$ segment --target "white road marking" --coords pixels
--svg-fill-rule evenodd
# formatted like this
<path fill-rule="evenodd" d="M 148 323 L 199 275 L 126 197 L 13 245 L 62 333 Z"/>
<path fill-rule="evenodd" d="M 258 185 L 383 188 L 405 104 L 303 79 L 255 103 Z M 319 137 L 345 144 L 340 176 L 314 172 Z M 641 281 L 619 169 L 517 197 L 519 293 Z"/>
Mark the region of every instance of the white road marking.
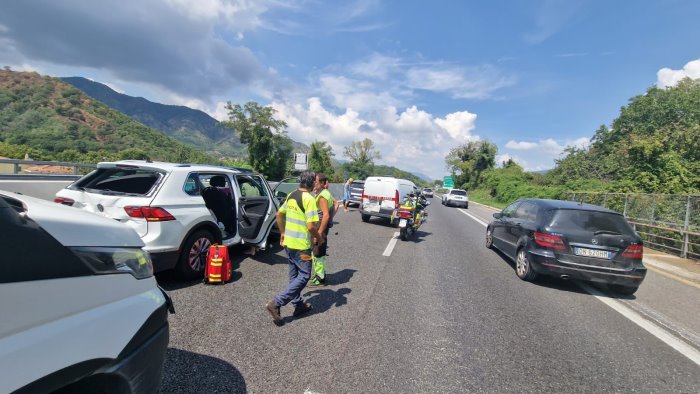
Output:
<path fill-rule="evenodd" d="M 580 282 L 574 282 L 580 287 L 631 321 L 647 331 L 692 361 L 700 367 L 700 352 L 691 346 L 675 337 L 667 331 L 655 324 L 645 319 L 640 315 L 621 303 L 613 299 L 606 296 L 598 290 Z"/>
<path fill-rule="evenodd" d="M 690 345 L 677 338 L 668 331 L 653 323 L 620 302 L 608 297 L 598 290 L 578 281 L 574 281 L 578 286 L 626 318 L 645 330 L 695 363 L 700 366 L 700 351 L 694 348 Z M 458 209 L 463 213 L 479 223 L 486 227 L 487 223 L 462 209 Z"/>
<path fill-rule="evenodd" d="M 481 224 L 485 227 L 489 226 L 487 225 L 489 224 L 464 210 L 460 208 L 458 210 L 471 218 Z"/>
<path fill-rule="evenodd" d="M 394 248 L 400 234 L 399 232 L 395 232 L 388 245 L 383 253 L 383 256 L 390 256 Z"/>

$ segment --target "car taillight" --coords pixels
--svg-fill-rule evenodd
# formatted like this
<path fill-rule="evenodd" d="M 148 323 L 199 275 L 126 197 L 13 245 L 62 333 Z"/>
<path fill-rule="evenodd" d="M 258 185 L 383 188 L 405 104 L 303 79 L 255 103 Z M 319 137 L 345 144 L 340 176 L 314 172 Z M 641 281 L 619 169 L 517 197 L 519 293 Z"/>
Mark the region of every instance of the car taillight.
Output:
<path fill-rule="evenodd" d="M 400 204 L 400 198 L 399 193 L 397 190 L 395 193 L 394 202 L 396 207 L 398 207 Z"/>
<path fill-rule="evenodd" d="M 555 235 L 543 233 L 535 232 L 534 235 L 534 239 L 537 244 L 544 247 L 554 249 L 561 250 L 565 250 L 566 247 L 561 237 Z"/>
<path fill-rule="evenodd" d="M 161 221 L 168 221 L 177 220 L 168 211 L 162 208 L 158 207 L 152 207 L 146 206 L 142 207 L 136 206 L 128 206 L 123 208 L 129 216 L 136 218 L 144 218 L 148 221 L 160 222 Z"/>
<path fill-rule="evenodd" d="M 641 245 L 629 245 L 625 250 L 622 255 L 623 257 L 635 259 L 640 259 L 640 261 L 643 257 L 643 246 Z"/>
<path fill-rule="evenodd" d="M 55 197 L 53 201 L 57 203 L 65 205 L 72 206 L 75 201 L 73 199 L 62 197 Z"/>

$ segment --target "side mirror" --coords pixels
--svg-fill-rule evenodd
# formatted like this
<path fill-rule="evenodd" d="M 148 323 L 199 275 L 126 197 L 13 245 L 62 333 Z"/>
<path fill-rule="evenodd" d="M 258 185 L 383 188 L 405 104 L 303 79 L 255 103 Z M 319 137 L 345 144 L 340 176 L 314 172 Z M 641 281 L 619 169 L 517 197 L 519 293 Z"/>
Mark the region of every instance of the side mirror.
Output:
<path fill-rule="evenodd" d="M 493 217 L 496 219 L 500 219 L 502 216 L 503 215 L 499 212 L 495 213 L 493 213 Z"/>

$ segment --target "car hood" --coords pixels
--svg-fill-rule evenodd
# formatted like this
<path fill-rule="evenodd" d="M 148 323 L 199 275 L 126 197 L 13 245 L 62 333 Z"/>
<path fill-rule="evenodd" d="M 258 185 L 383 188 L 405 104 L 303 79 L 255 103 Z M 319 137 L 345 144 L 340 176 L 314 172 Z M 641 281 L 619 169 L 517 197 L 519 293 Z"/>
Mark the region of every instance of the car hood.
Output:
<path fill-rule="evenodd" d="M 21 201 L 26 209 L 25 215 L 43 228 L 48 233 L 65 246 L 98 246 L 121 247 L 144 247 L 143 242 L 136 232 L 122 223 L 85 211 L 36 198 L 10 192 L 0 191 L 0 195 L 3 195 Z"/>

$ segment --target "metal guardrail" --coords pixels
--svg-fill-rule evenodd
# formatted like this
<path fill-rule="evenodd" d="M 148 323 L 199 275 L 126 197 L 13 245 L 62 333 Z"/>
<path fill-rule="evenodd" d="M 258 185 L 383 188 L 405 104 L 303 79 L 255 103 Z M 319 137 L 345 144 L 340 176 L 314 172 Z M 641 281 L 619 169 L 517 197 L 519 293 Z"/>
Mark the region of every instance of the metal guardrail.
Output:
<path fill-rule="evenodd" d="M 75 163 L 66 162 L 44 161 L 9 159 L 0 159 L 0 174 L 24 175 L 33 174 L 46 174 L 46 172 L 41 172 L 40 168 L 33 171 L 27 171 L 26 167 L 36 167 L 41 166 L 54 167 L 62 167 L 71 168 L 72 175 L 81 175 L 80 169 L 93 169 L 97 166 L 93 164 Z M 3 169 L 3 164 L 11 166 L 12 170 L 10 172 Z"/>
<path fill-rule="evenodd" d="M 700 195 L 652 194 L 622 193 L 572 192 L 566 197 L 570 200 L 588 203 L 605 207 L 622 213 L 644 239 L 646 243 L 656 248 L 678 255 L 683 258 L 700 259 Z"/>

